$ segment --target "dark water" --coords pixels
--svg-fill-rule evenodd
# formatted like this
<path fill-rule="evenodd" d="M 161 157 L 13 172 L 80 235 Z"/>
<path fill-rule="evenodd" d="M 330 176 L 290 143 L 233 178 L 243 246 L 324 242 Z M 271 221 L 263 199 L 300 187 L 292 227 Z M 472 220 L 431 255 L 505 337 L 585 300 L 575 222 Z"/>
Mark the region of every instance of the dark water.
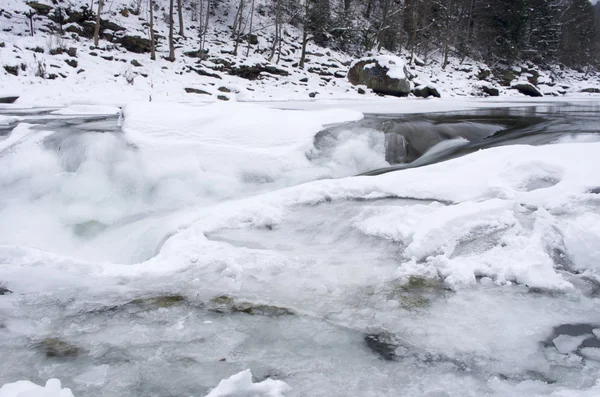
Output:
<path fill-rule="evenodd" d="M 563 137 L 587 134 L 600 134 L 600 103 L 573 103 L 542 104 L 528 107 L 491 108 L 449 112 L 392 116 L 384 114 L 370 114 L 358 122 L 330 128 L 320 132 L 315 138 L 315 144 L 318 148 L 327 136 L 334 135 L 347 128 L 365 128 L 380 131 L 385 134 L 385 156 L 391 167 L 366 172 L 362 175 L 376 175 L 392 171 L 428 165 L 460 156 L 482 149 L 498 146 L 514 144 L 541 145 L 551 143 Z M 434 152 L 429 151 L 436 146 Z"/>

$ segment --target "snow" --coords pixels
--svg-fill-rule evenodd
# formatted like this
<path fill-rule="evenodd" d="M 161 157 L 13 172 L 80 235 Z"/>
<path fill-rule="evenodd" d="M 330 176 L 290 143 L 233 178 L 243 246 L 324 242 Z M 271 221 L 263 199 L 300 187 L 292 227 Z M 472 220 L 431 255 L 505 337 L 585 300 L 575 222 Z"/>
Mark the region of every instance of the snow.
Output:
<path fill-rule="evenodd" d="M 61 382 L 57 379 L 51 379 L 46 382 L 45 386 L 40 386 L 28 381 L 20 381 L 3 385 L 0 389 L 0 397 L 73 397 L 71 390 L 67 388 L 61 388 Z"/>
<path fill-rule="evenodd" d="M 252 382 L 252 374 L 250 370 L 246 370 L 221 381 L 218 386 L 211 391 L 206 397 L 236 397 L 240 396 L 255 397 L 283 397 L 285 392 L 291 388 L 285 383 L 278 380 L 267 379 L 261 382 L 255 383 Z"/>
<path fill-rule="evenodd" d="M 388 69 L 386 73 L 390 78 L 397 79 L 405 79 L 406 77 L 405 71 L 406 65 L 405 61 L 401 58 L 397 56 L 389 55 L 380 55 L 378 56 L 361 58 L 354 61 L 350 67 L 359 62 L 367 62 L 364 68 L 368 69 L 378 64 L 379 66 L 384 67 Z"/>

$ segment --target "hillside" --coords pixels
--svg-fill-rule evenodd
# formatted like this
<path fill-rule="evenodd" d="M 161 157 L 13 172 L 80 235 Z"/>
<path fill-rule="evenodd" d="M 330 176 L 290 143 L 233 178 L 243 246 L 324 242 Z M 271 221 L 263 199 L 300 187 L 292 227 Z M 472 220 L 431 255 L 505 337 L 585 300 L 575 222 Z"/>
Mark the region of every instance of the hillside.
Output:
<path fill-rule="evenodd" d="M 273 22 L 274 5 L 262 0 L 257 0 L 252 18 L 252 33 L 240 37 L 238 53 L 234 56 L 235 42 L 232 32 L 238 1 L 228 0 L 212 4 L 206 37 L 205 54 L 200 51 L 198 3 L 184 0 L 185 37 L 175 34 L 175 62 L 168 62 L 168 1 L 156 2 L 154 9 L 154 28 L 157 39 L 157 59 L 152 61 L 149 54 L 148 3 L 122 0 L 109 1 L 103 8 L 99 46 L 94 48 L 92 39 L 95 23 L 95 14 L 89 11 L 89 2 L 79 0 L 43 1 L 36 3 L 27 3 L 23 0 L 5 0 L 0 10 L 0 80 L 0 96 L 19 96 L 19 103 L 38 105 L 77 102 L 121 104 L 131 100 L 164 100 L 187 101 L 240 100 L 246 101 L 302 99 L 355 98 L 374 95 L 368 88 L 350 85 L 346 76 L 350 65 L 359 56 L 316 45 L 313 40 L 308 42 L 305 68 L 299 68 L 302 37 L 302 29 L 289 23 L 283 23 L 281 45 L 269 62 L 275 29 Z M 600 88 L 600 76 L 597 72 L 556 67 L 541 67 L 529 62 L 488 65 L 471 59 L 450 56 L 447 67 L 442 68 L 441 53 L 431 55 L 425 60 L 416 57 L 409 67 L 412 87 L 420 85 L 435 86 L 442 97 L 499 95 L 504 96 L 522 95 L 510 86 L 517 81 L 528 81 L 536 85 L 543 94 L 557 96 L 585 91 L 593 92 Z M 409 52 L 398 51 L 396 55 L 408 60 Z"/>

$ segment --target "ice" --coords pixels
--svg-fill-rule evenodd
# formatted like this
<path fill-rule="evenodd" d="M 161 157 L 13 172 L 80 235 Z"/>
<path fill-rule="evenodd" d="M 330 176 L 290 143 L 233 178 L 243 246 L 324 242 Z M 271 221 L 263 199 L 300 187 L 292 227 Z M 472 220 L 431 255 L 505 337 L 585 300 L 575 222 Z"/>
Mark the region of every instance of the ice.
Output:
<path fill-rule="evenodd" d="M 573 260 L 575 268 L 582 271 L 588 270 L 594 274 L 600 274 L 600 214 L 592 213 L 586 213 L 565 222 L 564 230 L 564 239 L 565 245 Z"/>
<path fill-rule="evenodd" d="M 589 337 L 589 335 L 582 335 L 574 336 L 566 335 L 562 334 L 554 339 L 553 342 L 557 350 L 562 354 L 567 354 L 572 352 L 576 350 L 580 345 L 583 341 Z"/>
<path fill-rule="evenodd" d="M 221 381 L 218 386 L 211 391 L 206 397 L 283 397 L 285 392 L 291 388 L 285 383 L 278 380 L 267 379 L 261 382 L 255 383 L 252 382 L 252 374 L 250 370 L 246 370 Z"/>
<path fill-rule="evenodd" d="M 105 364 L 94 367 L 88 371 L 74 378 L 75 382 L 93 386 L 100 386 L 105 383 L 107 374 L 109 369 L 110 365 Z"/>
<path fill-rule="evenodd" d="M 0 397 L 73 397 L 71 390 L 67 388 L 61 388 L 61 382 L 57 379 L 49 379 L 44 386 L 40 386 L 28 381 L 20 381 L 3 385 L 0 389 Z"/>

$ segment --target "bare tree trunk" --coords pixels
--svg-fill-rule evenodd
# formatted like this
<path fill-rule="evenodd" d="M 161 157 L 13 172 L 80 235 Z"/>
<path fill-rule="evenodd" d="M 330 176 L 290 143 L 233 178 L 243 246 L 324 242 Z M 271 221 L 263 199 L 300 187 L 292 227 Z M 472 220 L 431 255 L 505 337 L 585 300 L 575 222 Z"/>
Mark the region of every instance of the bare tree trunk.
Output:
<path fill-rule="evenodd" d="M 155 48 L 155 40 L 153 26 L 154 26 L 153 11 L 154 6 L 153 1 L 154 0 L 149 0 L 149 4 L 150 20 L 149 24 L 150 34 L 151 56 L 151 60 L 155 60 L 156 59 Z"/>
<path fill-rule="evenodd" d="M 207 0 L 207 4 L 206 11 L 205 20 L 203 29 L 204 29 L 202 36 L 201 45 L 201 51 L 204 51 L 207 33 L 208 32 L 210 9 L 211 4 L 211 0 Z"/>
<path fill-rule="evenodd" d="M 168 60 L 172 62 L 175 60 L 174 43 L 173 35 L 174 27 L 174 20 L 173 16 L 174 12 L 174 0 L 170 0 L 169 15 L 169 56 Z"/>
<path fill-rule="evenodd" d="M 268 58 L 268 61 L 271 62 L 274 56 L 275 52 L 278 47 L 278 41 L 282 39 L 279 36 L 280 32 L 281 16 L 281 0 L 277 0 L 276 5 L 276 9 L 275 32 L 275 37 L 271 48 L 271 52 Z"/>
<path fill-rule="evenodd" d="M 94 46 L 98 46 L 99 38 L 100 24 L 101 20 L 100 17 L 103 5 L 103 0 L 98 0 L 98 5 L 96 21 L 94 33 Z"/>
<path fill-rule="evenodd" d="M 234 22 L 234 26 L 233 35 L 235 38 L 235 46 L 233 51 L 233 55 L 237 55 L 237 52 L 241 36 L 243 16 L 244 0 L 239 1 L 238 9 L 236 15 L 236 19 Z"/>
<path fill-rule="evenodd" d="M 366 19 L 371 17 L 372 9 L 373 0 L 368 0 L 367 7 L 365 14 Z"/>
<path fill-rule="evenodd" d="M 246 57 L 248 57 L 250 52 L 252 36 L 253 26 L 253 17 L 255 5 L 255 0 L 252 0 L 250 14 L 250 20 L 248 36 L 248 42 L 247 46 Z"/>
<path fill-rule="evenodd" d="M 306 57 L 306 49 L 308 41 L 308 21 L 310 9 L 310 5 L 309 0 L 304 0 L 305 2 L 304 7 L 305 5 L 305 13 L 303 23 L 303 29 L 302 44 L 301 55 L 299 63 L 299 67 L 303 69 Z"/>
<path fill-rule="evenodd" d="M 178 7 L 179 27 L 179 35 L 183 37 L 185 37 L 184 27 L 183 10 L 183 0 L 178 0 Z"/>
<path fill-rule="evenodd" d="M 442 69 L 445 69 L 448 63 L 449 51 L 450 42 L 451 26 L 451 16 L 453 8 L 453 0 L 449 0 L 447 10 L 445 32 L 443 54 L 443 60 Z"/>

